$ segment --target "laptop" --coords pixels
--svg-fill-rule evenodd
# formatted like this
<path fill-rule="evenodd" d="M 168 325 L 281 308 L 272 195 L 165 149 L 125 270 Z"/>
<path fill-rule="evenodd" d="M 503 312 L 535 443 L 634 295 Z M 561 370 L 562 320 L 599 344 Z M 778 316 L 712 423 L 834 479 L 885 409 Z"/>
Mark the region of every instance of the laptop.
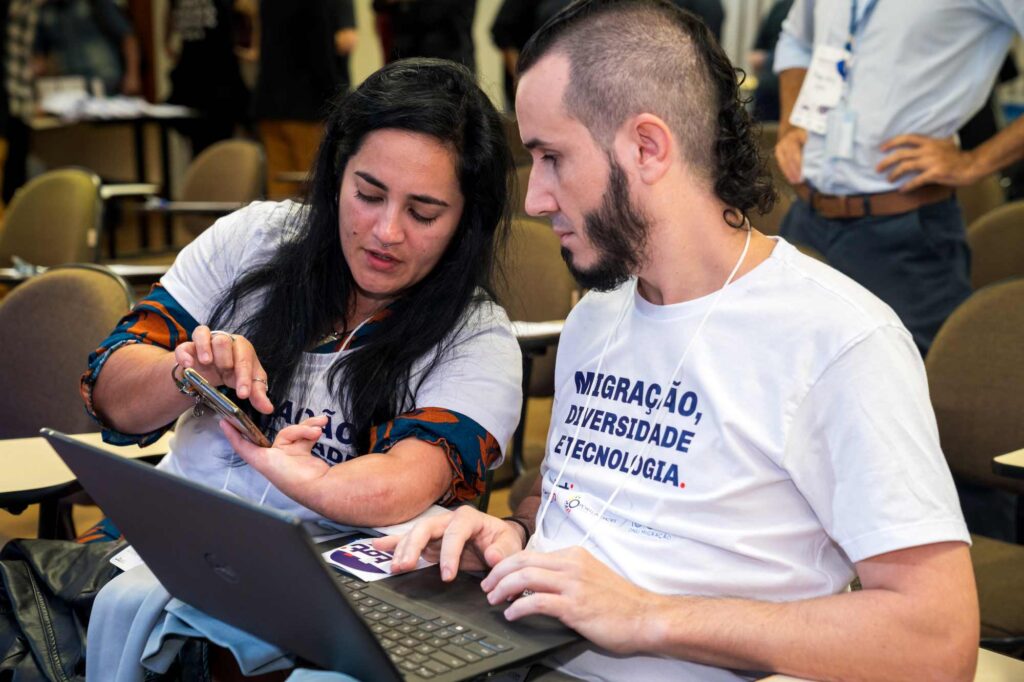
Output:
<path fill-rule="evenodd" d="M 366 583 L 329 566 L 320 554 L 336 545 L 317 548 L 298 519 L 75 440 L 59 432 L 44 428 L 41 432 L 171 595 L 231 625 L 276 645 L 321 668 L 342 672 L 367 682 L 429 679 L 440 682 L 474 679 L 502 669 L 519 666 L 581 638 L 552 618 L 535 616 L 508 623 L 503 616 L 504 606 L 489 606 L 476 578 L 461 572 L 453 582 L 443 583 L 436 567 Z"/>

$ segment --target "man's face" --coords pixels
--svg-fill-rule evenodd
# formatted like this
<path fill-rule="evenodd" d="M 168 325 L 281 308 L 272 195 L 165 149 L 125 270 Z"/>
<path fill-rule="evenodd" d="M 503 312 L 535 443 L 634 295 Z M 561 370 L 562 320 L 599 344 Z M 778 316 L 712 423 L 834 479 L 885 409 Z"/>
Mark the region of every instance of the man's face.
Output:
<path fill-rule="evenodd" d="M 516 109 L 521 135 L 533 158 L 525 209 L 531 215 L 549 217 L 561 244 L 563 257 L 580 286 L 602 290 L 614 288 L 638 271 L 643 263 L 649 223 L 631 198 L 626 173 L 613 157 L 597 144 L 586 127 L 565 111 L 563 96 L 569 81 L 569 60 L 561 54 L 551 54 L 543 58 L 524 74 L 517 90 Z"/>

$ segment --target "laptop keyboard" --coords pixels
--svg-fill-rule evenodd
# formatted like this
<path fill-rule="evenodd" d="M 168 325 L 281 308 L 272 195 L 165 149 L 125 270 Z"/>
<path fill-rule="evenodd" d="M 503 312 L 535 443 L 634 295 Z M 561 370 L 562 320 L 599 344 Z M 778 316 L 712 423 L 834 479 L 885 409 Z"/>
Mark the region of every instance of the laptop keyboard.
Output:
<path fill-rule="evenodd" d="M 492 635 L 475 631 L 464 625 L 445 617 L 432 618 L 422 614 L 416 615 L 363 592 L 369 583 L 338 573 L 337 579 L 347 598 L 352 602 L 404 677 L 429 679 L 450 671 L 512 649 L 511 644 Z"/>

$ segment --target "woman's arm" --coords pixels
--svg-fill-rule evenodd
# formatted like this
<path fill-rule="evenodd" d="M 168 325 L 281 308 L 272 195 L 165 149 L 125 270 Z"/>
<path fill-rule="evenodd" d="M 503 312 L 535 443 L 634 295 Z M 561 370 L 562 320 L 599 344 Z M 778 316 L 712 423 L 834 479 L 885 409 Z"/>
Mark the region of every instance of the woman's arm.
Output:
<path fill-rule="evenodd" d="M 175 419 L 193 404 L 194 400 L 178 391 L 177 383 L 184 368 L 193 368 L 215 385 L 225 385 L 233 388 L 240 399 L 249 399 L 255 409 L 268 415 L 274 410 L 266 392 L 266 374 L 251 344 L 242 336 L 223 333 L 212 334 L 208 327 L 201 325 L 194 329 L 191 340 L 178 344 L 172 352 L 158 346 L 138 343 L 120 347 L 107 359 L 103 372 L 98 375 L 92 393 L 93 409 L 109 427 L 125 433 L 147 433 L 162 427 Z"/>
<path fill-rule="evenodd" d="M 271 448 L 261 448 L 244 439 L 226 422 L 221 422 L 222 431 L 237 453 L 288 497 L 327 518 L 350 525 L 368 527 L 394 524 L 413 518 L 443 496 L 452 483 L 452 466 L 443 447 L 415 438 L 407 438 L 397 443 L 386 453 L 370 453 L 333 466 L 310 453 L 328 419 L 321 416 L 281 429 Z"/>

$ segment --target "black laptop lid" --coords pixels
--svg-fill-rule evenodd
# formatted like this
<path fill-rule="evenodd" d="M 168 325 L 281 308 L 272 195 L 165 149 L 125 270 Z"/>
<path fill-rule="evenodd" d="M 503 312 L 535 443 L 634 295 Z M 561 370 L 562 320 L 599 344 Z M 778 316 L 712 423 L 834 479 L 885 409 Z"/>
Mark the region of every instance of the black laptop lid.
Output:
<path fill-rule="evenodd" d="M 285 648 L 318 665 L 366 680 L 397 680 L 401 678 L 370 631 L 341 594 L 328 567 L 323 562 L 297 519 L 143 464 L 82 443 L 51 429 L 42 429 L 43 434 L 105 513 L 109 515 L 170 594 L 213 616 Z"/>

